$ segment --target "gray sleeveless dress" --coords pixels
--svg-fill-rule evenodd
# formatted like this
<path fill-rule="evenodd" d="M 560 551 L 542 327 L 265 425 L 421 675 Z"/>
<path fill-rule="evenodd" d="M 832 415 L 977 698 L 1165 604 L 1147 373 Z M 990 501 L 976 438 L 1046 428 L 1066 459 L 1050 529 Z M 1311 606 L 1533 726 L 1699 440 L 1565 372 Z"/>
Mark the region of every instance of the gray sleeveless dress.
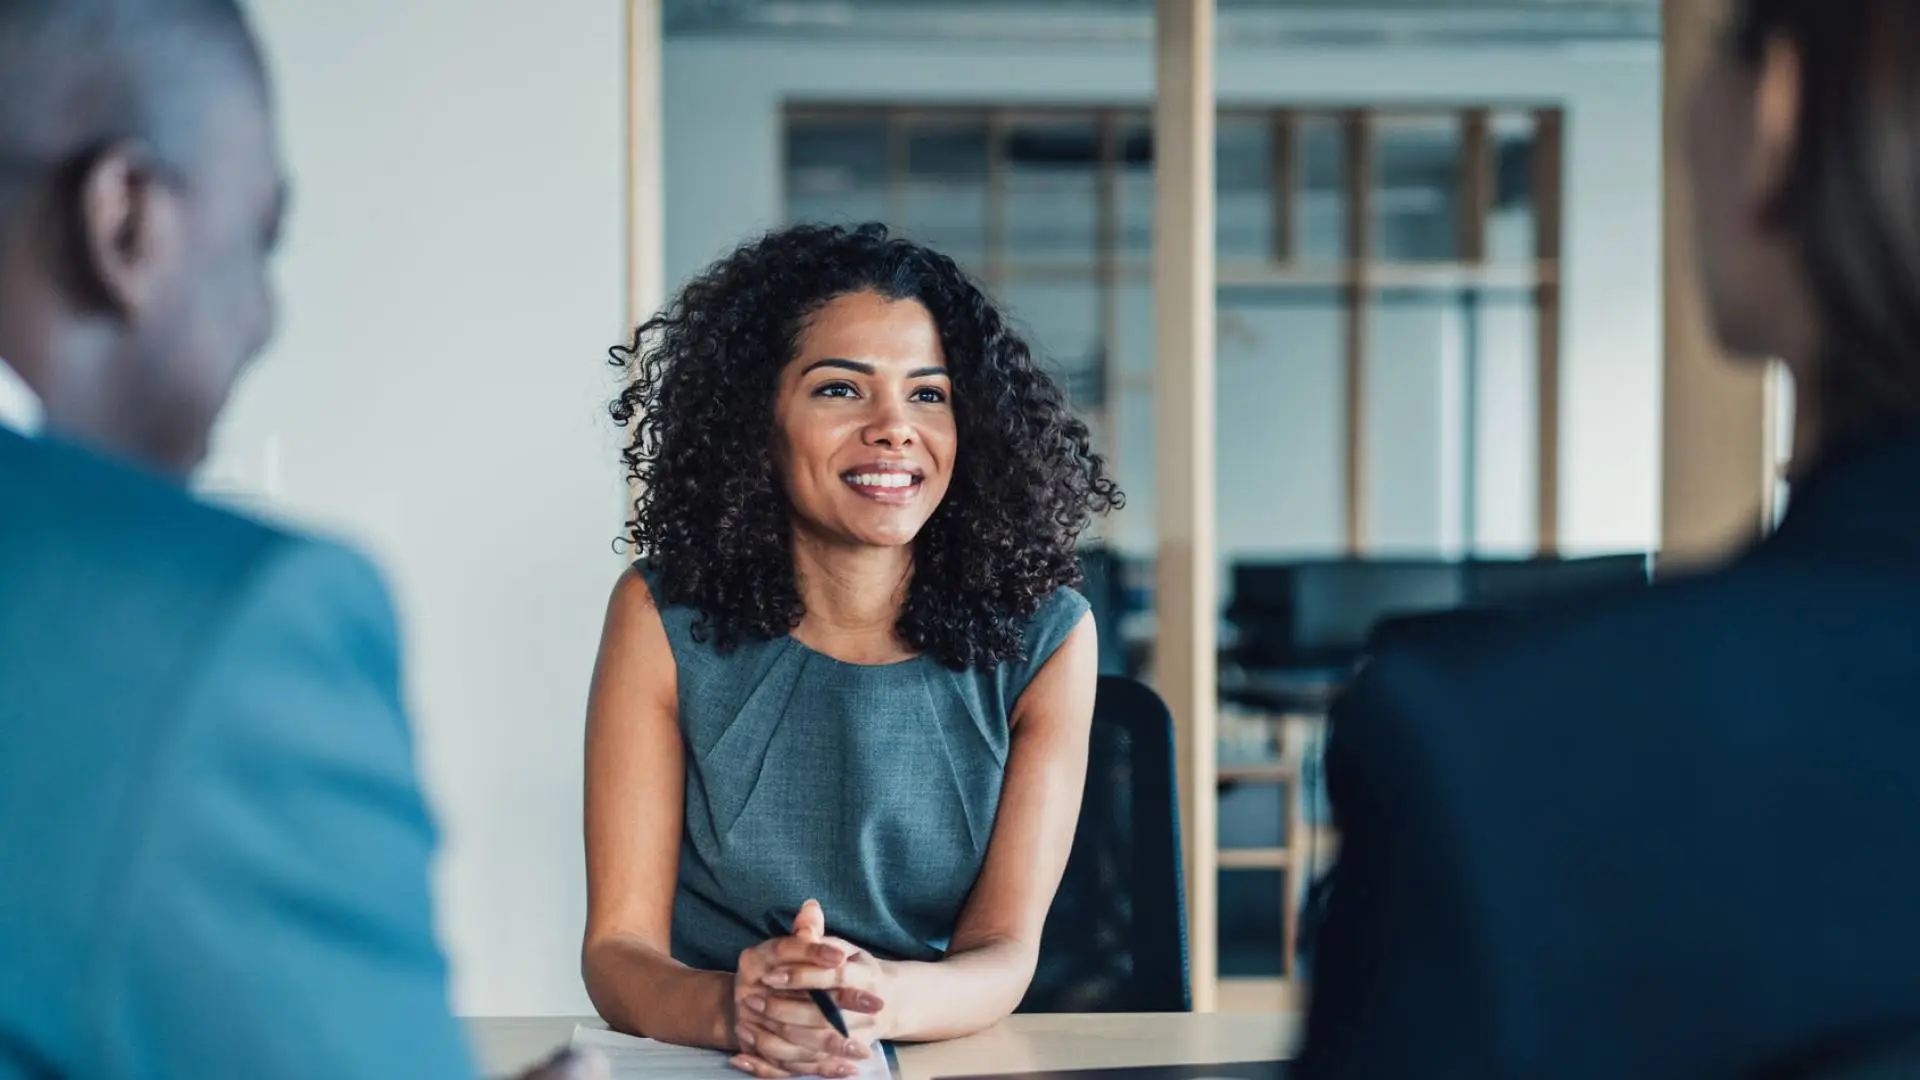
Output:
<path fill-rule="evenodd" d="M 789 638 L 741 645 L 725 654 L 692 638 L 697 612 L 680 606 L 660 609 L 678 674 L 679 721 L 687 753 L 684 824 L 671 947 L 675 958 L 697 969 L 732 971 L 741 952 L 784 930 L 807 898 L 821 901 L 830 932 L 888 960 L 935 960 L 943 956 L 961 910 L 981 869 L 995 818 L 1009 746 L 1009 716 L 1020 694 L 1089 609 L 1080 594 L 1064 588 L 1043 603 L 1026 630 L 1025 659 L 989 670 L 951 671 L 929 656 L 872 667 L 836 661 Z M 641 567 L 650 589 L 662 596 L 659 579 Z"/>

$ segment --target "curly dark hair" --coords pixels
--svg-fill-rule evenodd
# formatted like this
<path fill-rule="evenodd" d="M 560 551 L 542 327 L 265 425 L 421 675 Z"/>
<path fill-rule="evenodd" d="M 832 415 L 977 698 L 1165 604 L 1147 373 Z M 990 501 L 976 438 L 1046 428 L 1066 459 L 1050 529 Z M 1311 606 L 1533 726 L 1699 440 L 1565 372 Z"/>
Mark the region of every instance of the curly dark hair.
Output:
<path fill-rule="evenodd" d="M 1092 448 L 1089 431 L 992 300 L 949 258 L 871 224 L 854 228 L 802 225 L 776 231 L 737 249 L 686 285 L 676 300 L 609 353 L 630 379 L 610 410 L 615 422 L 634 431 L 622 457 L 638 491 L 627 535 L 658 577 L 663 605 L 687 605 L 701 613 L 696 632 L 722 649 L 788 634 L 805 614 L 793 563 L 790 513 L 772 452 L 780 371 L 795 355 L 806 320 L 835 298 L 864 291 L 923 304 L 933 317 L 951 374 L 958 452 L 948 493 L 913 542 L 913 574 L 896 632 L 905 644 L 957 670 L 989 667 L 1022 656 L 1024 624 L 1056 589 L 1081 583 L 1075 544 L 1094 516 L 1122 505 L 1122 495 Z"/>

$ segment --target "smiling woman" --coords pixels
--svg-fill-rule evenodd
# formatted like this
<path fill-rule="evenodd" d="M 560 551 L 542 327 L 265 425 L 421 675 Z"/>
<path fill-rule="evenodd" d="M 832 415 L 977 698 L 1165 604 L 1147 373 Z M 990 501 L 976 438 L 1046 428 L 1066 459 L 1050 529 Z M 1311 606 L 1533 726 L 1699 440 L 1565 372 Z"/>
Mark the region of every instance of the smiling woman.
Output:
<path fill-rule="evenodd" d="M 1097 660 L 1088 604 L 1077 593 L 1076 541 L 1093 518 L 1121 500 L 1081 423 L 995 306 L 948 258 L 870 226 L 854 230 L 804 226 L 766 236 L 717 263 L 613 355 L 633 376 L 612 415 L 636 431 L 623 457 L 639 490 L 630 535 L 643 560 L 615 586 L 596 672 L 587 732 L 588 922 L 582 962 L 590 995 L 616 1029 L 740 1052 L 734 1064 L 753 1075 L 850 1075 L 878 1038 L 925 1040 L 971 1033 L 1009 1014 L 1031 981 L 1041 928 L 1068 856 L 1084 778 Z M 831 991 L 851 1030 L 838 1032 L 807 995 Z"/>

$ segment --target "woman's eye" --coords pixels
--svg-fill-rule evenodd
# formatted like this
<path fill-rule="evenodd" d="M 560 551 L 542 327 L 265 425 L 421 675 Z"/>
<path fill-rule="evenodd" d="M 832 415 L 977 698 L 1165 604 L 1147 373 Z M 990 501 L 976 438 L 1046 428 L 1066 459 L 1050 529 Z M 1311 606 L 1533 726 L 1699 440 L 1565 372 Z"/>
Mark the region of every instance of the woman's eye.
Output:
<path fill-rule="evenodd" d="M 923 387 L 916 390 L 909 400 L 921 403 L 938 404 L 948 401 L 946 391 L 934 387 Z"/>
<path fill-rule="evenodd" d="M 844 382 L 830 382 L 817 387 L 814 392 L 814 396 L 843 398 L 856 396 L 856 391 L 851 384 Z"/>

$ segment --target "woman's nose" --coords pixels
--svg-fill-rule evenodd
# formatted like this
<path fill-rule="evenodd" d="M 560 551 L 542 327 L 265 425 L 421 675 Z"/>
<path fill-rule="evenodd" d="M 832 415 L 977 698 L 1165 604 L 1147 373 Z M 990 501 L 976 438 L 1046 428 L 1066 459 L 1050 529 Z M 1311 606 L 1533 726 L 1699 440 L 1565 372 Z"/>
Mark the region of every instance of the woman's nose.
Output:
<path fill-rule="evenodd" d="M 894 449 L 901 449 L 913 443 L 913 430 L 904 410 L 898 404 L 879 404 L 864 433 L 865 441 L 869 445 Z"/>

